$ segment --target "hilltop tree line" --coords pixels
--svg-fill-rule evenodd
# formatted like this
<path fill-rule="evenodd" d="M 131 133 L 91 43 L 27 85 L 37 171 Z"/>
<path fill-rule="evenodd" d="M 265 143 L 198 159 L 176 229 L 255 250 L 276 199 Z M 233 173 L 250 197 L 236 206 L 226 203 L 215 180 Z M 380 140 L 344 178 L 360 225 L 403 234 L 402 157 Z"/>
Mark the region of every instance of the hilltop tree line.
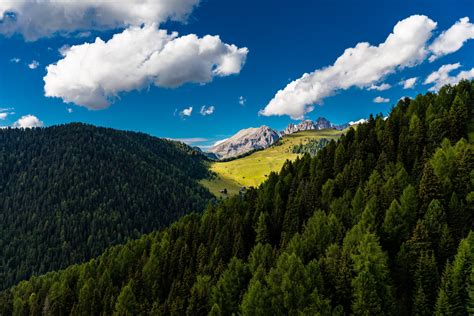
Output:
<path fill-rule="evenodd" d="M 167 225 L 187 213 L 204 209 L 212 195 L 194 181 L 209 175 L 202 156 L 184 144 L 159 139 L 143 134 L 118 131 L 81 124 L 70 124 L 56 127 L 31 129 L 0 129 L 0 289 L 4 289 L 30 276 L 64 268 L 72 264 L 86 261 L 101 254 L 108 247 L 133 239 Z"/>
<path fill-rule="evenodd" d="M 258 189 L 249 189 L 246 194 L 209 205 L 204 213 L 187 215 L 168 228 L 109 249 L 97 259 L 25 281 L 0 294 L 0 314 L 29 315 L 239 315 L 466 315 L 474 313 L 474 170 L 474 146 L 468 142 L 468 132 L 473 120 L 474 82 L 463 81 L 454 87 L 443 87 L 438 94 L 431 93 L 400 101 L 385 121 L 382 116 L 370 117 L 367 123 L 351 129 L 336 142 L 332 141 L 312 158 L 308 155 L 286 163 L 278 174 L 272 173 Z"/>
<path fill-rule="evenodd" d="M 316 155 L 318 151 L 325 147 L 330 141 L 330 140 L 326 138 L 323 138 L 319 139 L 310 139 L 304 143 L 301 143 L 293 146 L 292 151 L 292 153 L 301 154 L 309 154 L 312 158 Z"/>

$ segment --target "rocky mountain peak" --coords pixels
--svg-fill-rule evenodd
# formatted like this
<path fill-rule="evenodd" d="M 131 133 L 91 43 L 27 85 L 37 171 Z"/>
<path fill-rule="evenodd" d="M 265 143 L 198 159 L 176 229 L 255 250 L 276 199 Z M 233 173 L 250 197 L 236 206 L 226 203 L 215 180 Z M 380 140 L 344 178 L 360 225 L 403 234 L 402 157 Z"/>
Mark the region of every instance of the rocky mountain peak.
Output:
<path fill-rule="evenodd" d="M 249 128 L 241 130 L 231 137 L 217 144 L 210 149 L 209 152 L 215 154 L 219 159 L 223 159 L 235 157 L 257 149 L 263 149 L 269 147 L 279 139 L 279 134 L 274 130 L 267 126 L 263 126 L 256 128 Z"/>

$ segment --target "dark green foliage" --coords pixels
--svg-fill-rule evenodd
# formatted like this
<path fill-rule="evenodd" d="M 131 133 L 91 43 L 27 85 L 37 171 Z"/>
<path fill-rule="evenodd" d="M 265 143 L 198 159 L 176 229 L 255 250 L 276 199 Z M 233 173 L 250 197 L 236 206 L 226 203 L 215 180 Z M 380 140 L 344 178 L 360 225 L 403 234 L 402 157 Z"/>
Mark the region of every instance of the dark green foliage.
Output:
<path fill-rule="evenodd" d="M 472 301 L 471 302 L 472 292 L 471 276 L 474 266 L 474 232 L 471 232 L 466 239 L 462 240 L 459 246 L 457 253 L 453 262 L 448 264 L 443 275 L 442 283 L 438 295 L 436 306 L 436 315 L 442 315 L 450 314 L 455 315 L 467 315 L 468 309 Z"/>
<path fill-rule="evenodd" d="M 314 157 L 317 153 L 320 150 L 330 142 L 328 139 L 324 138 L 320 139 L 311 139 L 304 143 L 296 145 L 293 146 L 292 151 L 293 153 L 300 154 L 306 154 L 306 153 Z"/>
<path fill-rule="evenodd" d="M 41 129 L 4 129 L 0 131 L 0 216 L 0 289 L 36 274 L 64 268 L 73 263 L 82 262 L 100 254 L 109 246 L 127 241 L 166 225 L 188 212 L 202 210 L 211 196 L 194 181 L 208 175 L 202 156 L 185 145 L 137 133 L 125 132 L 79 124 L 71 124 Z"/>
<path fill-rule="evenodd" d="M 78 314 L 85 307 L 90 315 L 113 314 L 124 302 L 138 314 L 167 315 L 419 315 L 465 315 L 473 309 L 473 243 L 474 179 L 473 145 L 460 138 L 458 130 L 451 131 L 453 116 L 462 124 L 472 120 L 472 110 L 468 116 L 449 114 L 457 95 L 470 110 L 474 99 L 473 82 L 462 82 L 459 86 L 442 88 L 438 94 L 419 95 L 415 100 L 402 99 L 385 121 L 382 116 L 370 117 L 368 122 L 350 130 L 336 142 L 331 141 L 313 157 L 306 155 L 285 164 L 279 174 L 272 173 L 258 189 L 251 188 L 244 194 L 208 206 L 204 213 L 187 215 L 169 227 L 107 250 L 95 260 L 25 281 L 0 294 L 0 314 L 35 310 Z M 447 126 L 447 130 L 435 131 L 441 126 Z"/>

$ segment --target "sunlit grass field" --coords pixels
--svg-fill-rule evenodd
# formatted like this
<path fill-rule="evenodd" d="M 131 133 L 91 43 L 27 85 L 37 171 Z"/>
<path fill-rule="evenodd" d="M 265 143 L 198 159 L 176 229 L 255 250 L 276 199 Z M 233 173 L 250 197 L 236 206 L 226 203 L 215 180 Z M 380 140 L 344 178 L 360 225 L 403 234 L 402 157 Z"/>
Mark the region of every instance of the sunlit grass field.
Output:
<path fill-rule="evenodd" d="M 322 139 L 320 138 L 334 139 L 338 138 L 343 132 L 332 129 L 327 129 L 323 130 L 318 130 L 306 131 L 293 134 L 284 137 L 280 140 L 278 145 L 274 145 L 264 150 L 258 151 L 248 156 L 230 161 L 224 162 L 215 162 L 211 164 L 210 169 L 216 174 L 215 178 L 211 180 L 207 179 L 200 182 L 211 191 L 215 196 L 222 196 L 219 191 L 225 188 L 228 192 L 228 195 L 233 195 L 239 192 L 239 188 L 243 186 L 248 187 L 252 186 L 257 187 L 264 181 L 270 172 L 280 170 L 286 160 L 293 160 L 297 158 L 297 154 L 292 153 L 293 146 L 305 143 L 312 139 Z"/>

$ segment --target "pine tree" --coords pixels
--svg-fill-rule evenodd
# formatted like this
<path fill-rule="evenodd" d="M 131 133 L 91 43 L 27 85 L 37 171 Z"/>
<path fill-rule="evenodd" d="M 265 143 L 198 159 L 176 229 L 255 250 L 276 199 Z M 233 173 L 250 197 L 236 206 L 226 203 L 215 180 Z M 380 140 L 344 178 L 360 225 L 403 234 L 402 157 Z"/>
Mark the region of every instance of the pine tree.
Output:
<path fill-rule="evenodd" d="M 456 141 L 464 137 L 466 137 L 467 125 L 469 114 L 468 109 L 464 101 L 457 95 L 454 100 L 452 104 L 449 112 L 450 126 L 450 140 Z"/>
<path fill-rule="evenodd" d="M 364 199 L 364 195 L 362 190 L 359 186 L 358 188 L 351 203 L 352 208 L 351 209 L 351 216 L 353 219 L 353 224 L 356 224 L 359 220 L 364 210 L 365 204 Z"/>
<path fill-rule="evenodd" d="M 243 263 L 242 260 L 233 257 L 228 265 L 227 269 L 222 274 L 218 281 L 211 291 L 211 299 L 210 301 L 212 305 L 217 305 L 221 313 L 225 315 L 230 315 L 238 312 L 238 307 L 250 279 L 250 272 L 247 264 Z"/>
<path fill-rule="evenodd" d="M 194 284 L 191 290 L 188 307 L 186 311 L 187 315 L 203 315 L 207 314 L 209 310 L 208 308 L 208 304 L 210 293 L 210 285 L 211 277 L 207 275 L 203 276 L 202 275 L 198 275 Z"/>
<path fill-rule="evenodd" d="M 267 221 L 268 215 L 266 212 L 262 212 L 259 217 L 258 220 L 257 224 L 255 228 L 256 238 L 255 242 L 257 243 L 261 243 L 263 244 L 269 242 L 269 234 Z"/>
<path fill-rule="evenodd" d="M 432 315 L 432 308 L 435 304 L 439 279 L 436 261 L 433 253 L 431 252 L 423 251 L 419 257 L 414 277 L 415 281 L 415 295 L 413 305 L 414 314 L 419 315 Z"/>
<path fill-rule="evenodd" d="M 211 309 L 210 314 L 209 312 L 209 316 L 221 316 L 223 315 L 220 308 L 218 304 L 214 304 Z"/>
<path fill-rule="evenodd" d="M 417 214 L 418 208 L 418 200 L 416 194 L 416 190 L 411 184 L 405 187 L 400 198 L 400 202 L 401 212 L 405 218 L 407 224 L 409 225 L 408 229 L 409 233 L 413 228 L 416 223 Z"/>
<path fill-rule="evenodd" d="M 389 208 L 386 213 L 384 221 L 382 227 L 383 232 L 387 235 L 387 238 L 390 245 L 390 253 L 395 253 L 399 248 L 402 242 L 407 239 L 409 232 L 409 226 L 406 222 L 406 217 L 403 213 L 400 205 L 397 200 L 393 200 Z"/>
<path fill-rule="evenodd" d="M 256 280 L 251 282 L 248 289 L 245 294 L 242 301 L 240 308 L 242 315 L 247 316 L 262 316 L 272 314 L 273 310 L 271 305 L 269 301 L 269 293 L 267 288 L 262 285 L 260 281 Z"/>
<path fill-rule="evenodd" d="M 458 248 L 458 251 L 452 264 L 447 264 L 442 280 L 441 285 L 436 304 L 436 315 L 442 315 L 448 312 L 454 315 L 463 315 L 466 311 L 466 307 L 468 306 L 470 297 L 469 288 L 469 284 L 474 264 L 474 232 L 471 232 L 466 239 L 462 240 Z"/>
<path fill-rule="evenodd" d="M 132 284 L 131 282 L 123 287 L 117 299 L 115 306 L 115 310 L 114 314 L 120 316 L 132 316 L 138 314 L 138 304 L 134 293 L 132 288 Z"/>
<path fill-rule="evenodd" d="M 427 209 L 432 200 L 442 198 L 441 189 L 438 177 L 434 173 L 433 168 L 429 160 L 424 167 L 422 176 L 419 187 L 419 198 L 422 204 L 421 206 L 423 211 Z M 425 215 L 423 213 L 418 215 Z"/>
<path fill-rule="evenodd" d="M 353 293 L 353 303 L 352 308 L 355 315 L 379 315 L 383 314 L 388 315 L 392 314 L 395 306 L 393 300 L 387 257 L 380 247 L 376 236 L 370 233 L 366 233 L 362 238 L 353 255 L 351 256 L 353 261 L 353 266 L 356 276 L 352 281 Z"/>
<path fill-rule="evenodd" d="M 269 287 L 272 310 L 276 314 L 296 314 L 304 309 L 308 304 L 309 295 L 312 291 L 311 284 L 311 279 L 308 275 L 303 263 L 299 257 L 294 253 L 290 255 L 285 252 L 279 258 L 275 268 L 271 269 L 267 276 L 266 281 Z"/>

